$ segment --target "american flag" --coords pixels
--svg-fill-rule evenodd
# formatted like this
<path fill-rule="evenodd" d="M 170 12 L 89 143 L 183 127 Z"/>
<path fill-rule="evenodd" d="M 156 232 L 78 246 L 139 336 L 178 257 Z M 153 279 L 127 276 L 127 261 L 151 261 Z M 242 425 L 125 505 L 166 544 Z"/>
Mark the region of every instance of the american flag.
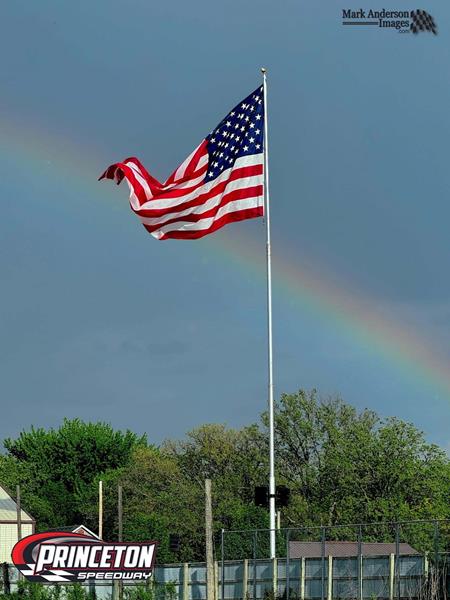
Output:
<path fill-rule="evenodd" d="M 184 161 L 165 182 L 161 183 L 149 174 L 137 158 L 131 157 L 110 166 L 100 178 L 114 179 L 119 185 L 124 178 L 130 187 L 130 205 L 147 230 L 158 239 L 195 239 L 200 238 L 222 227 L 228 223 L 256 217 L 263 216 L 264 177 L 263 172 L 264 154 L 264 101 L 262 85 L 236 106 Z"/>

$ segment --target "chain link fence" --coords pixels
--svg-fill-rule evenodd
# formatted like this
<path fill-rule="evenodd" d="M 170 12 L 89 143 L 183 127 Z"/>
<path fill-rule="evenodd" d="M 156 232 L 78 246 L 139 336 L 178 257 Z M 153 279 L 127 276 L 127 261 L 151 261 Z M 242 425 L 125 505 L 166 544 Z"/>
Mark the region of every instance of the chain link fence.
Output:
<path fill-rule="evenodd" d="M 276 532 L 276 560 L 269 560 L 270 530 L 238 531 L 223 531 L 215 554 L 220 557 L 220 600 L 244 599 L 255 600 L 276 596 L 287 600 L 355 600 L 446 599 L 450 594 L 450 520 L 421 521 L 390 522 L 281 529 Z M 244 582 L 236 569 L 238 564 L 243 564 L 247 578 Z"/>
<path fill-rule="evenodd" d="M 215 566 L 214 600 L 445 600 L 450 599 L 450 520 L 420 521 L 281 529 L 276 532 L 277 559 L 270 559 L 270 530 L 222 531 L 215 541 Z M 103 600 L 207 600 L 206 563 L 182 563 L 156 566 L 152 580 L 147 587 L 132 583 L 124 586 L 124 594 L 109 584 L 92 583 L 86 588 L 90 599 Z M 0 592 L 17 591 L 17 571 L 13 566 L 3 565 L 0 571 Z M 129 594 L 135 589 L 136 597 Z"/>

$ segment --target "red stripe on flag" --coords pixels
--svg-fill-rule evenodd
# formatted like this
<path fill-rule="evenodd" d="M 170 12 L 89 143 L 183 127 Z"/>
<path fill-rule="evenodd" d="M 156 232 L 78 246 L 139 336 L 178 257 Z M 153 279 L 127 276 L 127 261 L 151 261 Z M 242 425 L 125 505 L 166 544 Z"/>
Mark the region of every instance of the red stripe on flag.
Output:
<path fill-rule="evenodd" d="M 216 215 L 220 208 L 234 201 L 244 199 L 257 198 L 263 195 L 263 185 L 252 186 L 241 189 L 234 190 L 228 193 L 223 195 L 219 203 L 211 209 L 201 213 L 197 213 L 176 217 L 176 216 L 172 219 L 152 225 L 143 224 L 149 232 L 153 232 L 173 223 L 180 222 L 197 222 L 203 219 L 212 217 Z"/>
<path fill-rule="evenodd" d="M 239 167 L 230 171 L 228 178 L 219 183 L 203 194 L 201 193 L 193 199 L 186 202 L 176 203 L 167 207 L 157 209 L 151 207 L 152 201 L 169 199 L 173 197 L 168 193 L 164 193 L 148 202 L 145 206 L 133 211 L 141 217 L 155 218 L 169 213 L 175 211 L 177 212 L 201 205 L 213 196 L 224 192 L 228 183 L 244 178 L 260 175 L 263 173 L 263 164 L 258 164 L 250 166 Z"/>
<path fill-rule="evenodd" d="M 165 234 L 159 239 L 163 240 L 168 239 L 198 239 L 207 235 L 221 228 L 226 224 L 252 218 L 261 217 L 264 213 L 262 205 L 261 207 L 257 207 L 234 212 L 223 216 L 215 221 L 209 229 L 193 231 L 172 231 Z"/>
<path fill-rule="evenodd" d="M 177 168 L 167 180 L 164 185 L 164 187 L 171 185 L 175 183 L 180 183 L 188 179 L 190 175 L 194 172 L 197 165 L 203 155 L 207 155 L 207 140 L 205 139 L 199 146 L 194 154 L 191 159 L 184 172 L 182 177 L 176 178 L 177 173 L 181 166 L 177 167 Z"/>

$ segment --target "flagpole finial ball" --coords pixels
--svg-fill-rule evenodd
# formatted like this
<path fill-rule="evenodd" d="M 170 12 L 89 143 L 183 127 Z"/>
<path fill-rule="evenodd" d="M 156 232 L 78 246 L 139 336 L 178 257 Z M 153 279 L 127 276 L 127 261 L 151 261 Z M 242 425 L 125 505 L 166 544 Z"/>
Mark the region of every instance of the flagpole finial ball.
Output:
<path fill-rule="evenodd" d="M 262 66 L 261 71 L 264 75 L 267 71 L 268 70 L 264 67 L 263 68 Z"/>

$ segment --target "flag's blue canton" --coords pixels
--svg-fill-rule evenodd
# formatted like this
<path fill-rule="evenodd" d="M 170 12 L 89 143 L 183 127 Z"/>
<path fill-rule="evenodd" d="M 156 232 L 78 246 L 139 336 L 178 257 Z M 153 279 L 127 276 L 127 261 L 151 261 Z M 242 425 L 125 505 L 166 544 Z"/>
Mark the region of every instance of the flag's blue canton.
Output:
<path fill-rule="evenodd" d="M 207 137 L 209 160 L 205 181 L 210 181 L 220 175 L 223 171 L 232 167 L 237 158 L 263 152 L 264 111 L 263 90 L 261 86 L 236 106 Z"/>

